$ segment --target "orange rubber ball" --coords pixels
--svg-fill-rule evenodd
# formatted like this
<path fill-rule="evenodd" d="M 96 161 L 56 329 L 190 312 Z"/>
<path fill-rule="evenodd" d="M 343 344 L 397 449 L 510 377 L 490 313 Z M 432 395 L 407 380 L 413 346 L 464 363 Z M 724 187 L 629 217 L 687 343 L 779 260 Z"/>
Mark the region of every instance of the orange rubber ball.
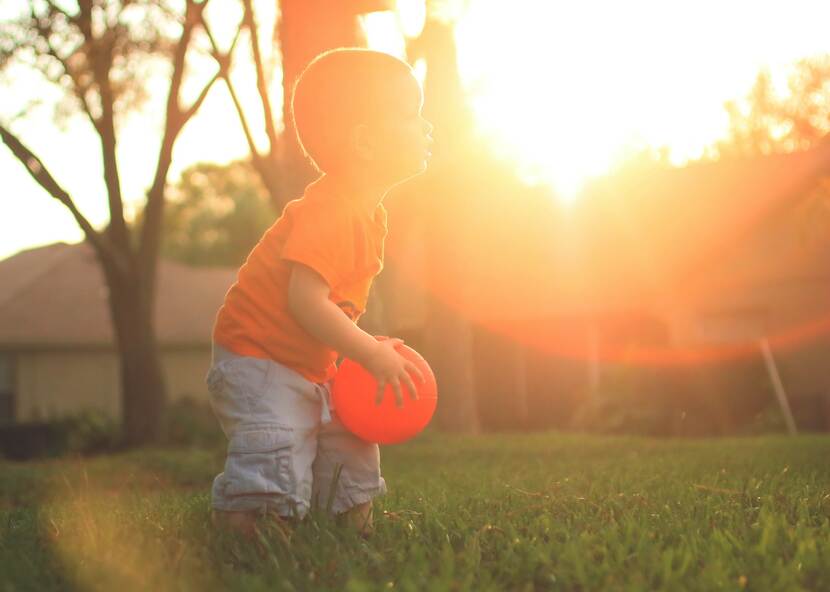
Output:
<path fill-rule="evenodd" d="M 347 358 L 341 363 L 333 381 L 332 392 L 334 408 L 339 418 L 348 430 L 367 442 L 383 444 L 396 444 L 410 439 L 419 433 L 429 424 L 437 406 L 437 386 L 433 372 L 423 357 L 406 345 L 401 344 L 395 347 L 397 352 L 415 364 L 424 376 L 425 382 L 421 383 L 416 376 L 412 376 L 419 398 L 412 400 L 407 384 L 401 384 L 403 407 L 396 406 L 394 390 L 391 385 L 386 385 L 381 404 L 376 406 L 377 381 L 363 366 Z"/>

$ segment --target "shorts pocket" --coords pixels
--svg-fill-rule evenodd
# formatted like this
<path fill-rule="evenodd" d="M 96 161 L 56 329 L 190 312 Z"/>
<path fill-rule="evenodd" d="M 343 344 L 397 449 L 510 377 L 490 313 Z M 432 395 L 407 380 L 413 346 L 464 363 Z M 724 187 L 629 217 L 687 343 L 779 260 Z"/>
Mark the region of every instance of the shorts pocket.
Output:
<path fill-rule="evenodd" d="M 225 392 L 234 396 L 261 397 L 267 388 L 272 365 L 268 360 L 245 356 L 240 356 L 220 362 L 211 368 L 207 375 L 206 380 L 209 392 L 214 395 L 221 394 Z"/>
<path fill-rule="evenodd" d="M 236 433 L 230 438 L 224 475 L 225 479 L 224 494 L 229 496 L 275 494 L 290 494 L 293 488 L 294 478 L 292 463 L 292 430 L 288 428 L 269 428 L 267 429 L 250 429 Z"/>

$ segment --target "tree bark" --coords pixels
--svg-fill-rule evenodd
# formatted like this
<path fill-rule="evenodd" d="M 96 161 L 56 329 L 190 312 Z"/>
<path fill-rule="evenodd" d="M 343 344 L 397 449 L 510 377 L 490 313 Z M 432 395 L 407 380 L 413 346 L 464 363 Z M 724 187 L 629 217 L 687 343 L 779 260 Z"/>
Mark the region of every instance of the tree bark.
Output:
<path fill-rule="evenodd" d="M 111 270 L 107 271 L 109 290 L 109 302 L 115 339 L 120 355 L 121 402 L 125 443 L 130 447 L 158 440 L 160 433 L 167 392 L 153 322 L 153 292 L 143 288 L 137 269 L 126 277 L 113 274 Z"/>
<path fill-rule="evenodd" d="M 821 399 L 821 409 L 823 420 L 823 432 L 830 432 L 830 388 L 825 385 L 820 395 Z"/>
<path fill-rule="evenodd" d="M 439 427 L 445 430 L 460 433 L 474 433 L 480 431 L 480 425 L 475 390 L 473 356 L 473 335 L 471 323 L 434 296 L 430 296 L 429 315 L 425 330 L 426 355 L 435 375 L 439 391 L 439 401 L 436 413 L 436 420 Z"/>
<path fill-rule="evenodd" d="M 428 294 L 425 333 L 429 359 L 435 370 L 440 392 L 437 420 L 441 428 L 456 432 L 478 432 L 481 428 L 476 393 L 473 351 L 474 331 L 470 320 L 464 316 L 464 303 L 454 301 L 452 309 L 444 301 L 466 291 L 458 289 L 466 264 L 464 257 L 465 247 L 456 230 L 468 217 L 474 201 L 467 195 L 476 190 L 463 181 L 461 155 L 470 138 L 469 115 L 461 89 L 452 28 L 433 19 L 428 19 L 421 36 L 410 43 L 407 50 L 410 63 L 423 58 L 427 66 L 424 88 L 424 115 L 434 126 L 433 136 L 435 140 L 432 163 L 423 177 L 414 182 L 423 195 L 419 203 L 429 214 L 430 226 L 423 239 L 426 245 Z"/>

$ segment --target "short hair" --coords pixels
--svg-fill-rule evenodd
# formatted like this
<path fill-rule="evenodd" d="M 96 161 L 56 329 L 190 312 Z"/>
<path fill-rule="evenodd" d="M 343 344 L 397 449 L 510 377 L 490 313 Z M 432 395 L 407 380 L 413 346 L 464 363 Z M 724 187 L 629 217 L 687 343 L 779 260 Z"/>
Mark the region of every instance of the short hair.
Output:
<path fill-rule="evenodd" d="M 421 91 L 409 65 L 397 58 L 388 54 L 361 48 L 339 48 L 322 53 L 310 62 L 296 80 L 292 94 L 291 109 L 298 141 L 307 156 L 320 171 L 328 172 L 337 167 L 348 144 L 350 130 L 354 125 L 371 122 L 395 110 L 400 103 L 401 81 L 410 80 Z"/>

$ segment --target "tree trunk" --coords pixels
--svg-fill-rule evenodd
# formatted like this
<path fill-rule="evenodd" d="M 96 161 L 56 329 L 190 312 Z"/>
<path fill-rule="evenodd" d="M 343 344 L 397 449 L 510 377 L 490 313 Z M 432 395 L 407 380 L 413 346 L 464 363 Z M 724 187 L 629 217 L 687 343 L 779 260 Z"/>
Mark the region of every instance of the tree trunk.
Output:
<path fill-rule="evenodd" d="M 830 388 L 825 385 L 820 395 L 821 399 L 821 408 L 823 420 L 823 432 L 830 432 Z"/>
<path fill-rule="evenodd" d="M 109 287 L 111 316 L 120 358 L 121 402 L 125 442 L 129 447 L 158 441 L 167 396 L 165 380 L 158 350 L 153 321 L 154 299 L 153 288 L 146 288 L 147 282 L 138 281 L 137 272 L 133 271 L 127 278 L 121 278 L 110 272 L 106 274 Z"/>
<path fill-rule="evenodd" d="M 426 355 L 434 372 L 439 391 L 439 401 L 436 413 L 437 425 L 445 430 L 462 433 L 477 433 L 480 428 L 475 392 L 473 357 L 473 335 L 471 323 L 434 296 L 429 296 L 428 318 L 424 338 L 427 351 Z"/>
<path fill-rule="evenodd" d="M 17 23 L 21 39 L 26 38 L 27 55 L 32 53 L 38 63 L 45 56 L 58 62 L 63 71 L 48 78 L 61 81 L 60 86 L 79 102 L 100 138 L 110 217 L 109 226 L 104 233 L 97 231 L 77 208 L 70 194 L 57 182 L 41 160 L 7 129 L 0 125 L 0 137 L 40 186 L 70 210 L 96 254 L 109 290 L 110 313 L 115 340 L 119 350 L 122 388 L 122 413 L 127 444 L 134 445 L 150 442 L 159 435 L 166 394 L 154 331 L 154 309 L 155 277 L 164 207 L 164 194 L 175 141 L 182 129 L 198 110 L 222 72 L 216 72 L 189 106 L 183 105 L 179 96 L 194 28 L 201 24 L 205 2 L 187 0 L 182 20 L 171 15 L 171 22 L 182 22 L 182 31 L 170 55 L 172 66 L 162 141 L 154 178 L 149 193 L 137 251 L 124 219 L 122 198 L 116 153 L 116 128 L 114 121 L 119 94 L 114 91 L 113 80 L 121 80 L 122 58 L 146 51 L 154 53 L 158 50 L 145 47 L 146 41 L 156 35 L 148 30 L 146 39 L 132 39 L 121 20 L 124 3 L 116 8 L 80 1 L 80 12 L 70 17 L 52 2 L 42 11 L 31 8 L 31 18 Z M 77 70 L 59 56 L 64 53 L 52 43 L 67 36 L 81 37 L 84 42 L 70 60 L 79 64 Z M 102 17 L 105 22 L 102 31 L 93 33 L 94 26 Z M 132 84 L 132 76 L 127 73 L 125 80 Z M 72 82 L 67 90 L 64 79 Z"/>
<path fill-rule="evenodd" d="M 324 51 L 340 47 L 363 47 L 367 43 L 357 17 L 361 14 L 390 8 L 390 2 L 383 0 L 356 0 L 332 2 L 328 0 L 280 0 L 280 15 L 277 30 L 283 62 L 283 112 L 284 130 L 282 137 L 284 176 L 281 180 L 281 203 L 275 204 L 280 212 L 285 202 L 298 196 L 304 188 L 317 174 L 303 153 L 297 141 L 291 113 L 291 98 L 295 81 L 301 72 L 312 59 Z"/>
<path fill-rule="evenodd" d="M 430 223 L 424 237 L 426 251 L 427 317 L 424 329 L 427 352 L 439 386 L 439 403 L 436 419 L 441 428 L 456 432 L 479 432 L 480 424 L 476 394 L 472 322 L 466 317 L 464 303 L 459 302 L 459 295 L 468 292 L 459 286 L 466 283 L 465 270 L 468 262 L 464 256 L 470 249 L 456 229 L 468 220 L 474 200 L 471 194 L 475 193 L 463 174 L 462 151 L 469 140 L 468 113 L 461 88 L 452 27 L 429 18 L 421 35 L 406 48 L 410 63 L 422 58 L 426 63 L 424 115 L 434 126 L 433 136 L 435 140 L 432 162 L 426 174 L 412 183 L 413 190 L 422 193 L 418 202 Z M 445 302 L 452 298 L 452 308 Z"/>

